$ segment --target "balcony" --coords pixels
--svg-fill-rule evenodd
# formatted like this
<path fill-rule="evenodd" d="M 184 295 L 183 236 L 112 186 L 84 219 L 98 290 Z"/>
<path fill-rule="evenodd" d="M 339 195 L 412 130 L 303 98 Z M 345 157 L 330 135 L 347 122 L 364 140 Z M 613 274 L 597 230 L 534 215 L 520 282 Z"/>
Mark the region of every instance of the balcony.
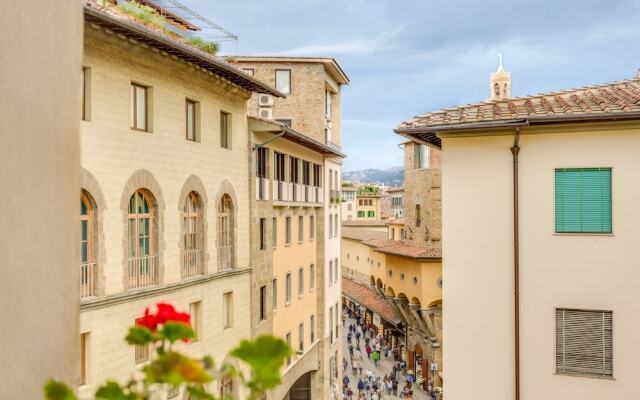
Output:
<path fill-rule="evenodd" d="M 272 182 L 273 188 L 273 195 L 274 201 L 287 201 L 288 199 L 288 183 L 283 181 L 275 180 Z"/>
<path fill-rule="evenodd" d="M 339 204 L 341 201 L 341 191 L 337 190 L 330 190 L 330 202 L 333 203 Z"/>
<path fill-rule="evenodd" d="M 261 177 L 256 177 L 256 200 L 269 200 L 269 180 L 265 178 Z"/>
<path fill-rule="evenodd" d="M 190 250 L 183 253 L 182 278 L 184 279 L 204 274 L 203 263 L 203 250 Z"/>
<path fill-rule="evenodd" d="M 142 256 L 144 257 L 130 258 L 128 262 L 129 266 L 128 271 L 128 289 L 134 289 L 143 288 L 153 286 L 159 284 L 159 278 L 157 260 L 157 256 Z"/>
<path fill-rule="evenodd" d="M 80 298 L 83 299 L 93 297 L 97 295 L 97 263 L 82 263 L 80 267 L 81 271 L 80 292 Z"/>

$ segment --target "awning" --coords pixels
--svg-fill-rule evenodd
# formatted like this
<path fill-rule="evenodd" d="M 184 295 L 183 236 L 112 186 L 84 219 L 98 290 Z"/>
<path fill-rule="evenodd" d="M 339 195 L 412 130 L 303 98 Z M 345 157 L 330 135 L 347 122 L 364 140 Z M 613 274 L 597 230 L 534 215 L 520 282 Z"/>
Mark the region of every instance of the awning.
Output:
<path fill-rule="evenodd" d="M 392 306 L 388 304 L 385 298 L 384 298 L 374 290 L 364 285 L 343 277 L 342 282 L 343 296 L 344 296 L 352 301 L 361 305 L 378 314 L 383 319 L 392 324 L 397 325 L 401 323 L 402 319 L 398 315 Z"/>

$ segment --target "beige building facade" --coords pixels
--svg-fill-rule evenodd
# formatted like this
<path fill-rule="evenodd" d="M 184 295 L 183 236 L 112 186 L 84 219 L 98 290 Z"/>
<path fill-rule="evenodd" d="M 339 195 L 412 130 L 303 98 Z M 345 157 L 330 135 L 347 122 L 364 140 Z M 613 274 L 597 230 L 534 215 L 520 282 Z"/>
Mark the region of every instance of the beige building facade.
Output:
<path fill-rule="evenodd" d="M 81 192 L 80 329 L 80 363 L 79 395 L 88 399 L 97 386 L 109 378 L 124 382 L 153 356 L 152 348 L 131 348 L 124 341 L 127 330 L 146 309 L 161 301 L 172 303 L 177 309 L 190 312 L 197 339 L 179 347 L 192 356 L 211 355 L 219 363 L 230 361 L 226 353 L 243 338 L 251 338 L 251 270 L 249 181 L 250 159 L 247 102 L 253 92 L 280 95 L 277 91 L 241 73 L 231 66 L 118 13 L 115 8 L 102 8 L 88 2 L 85 11 L 83 113 L 81 132 L 82 167 L 80 177 Z M 245 396 L 237 381 L 232 381 L 210 388 L 219 395 Z M 168 393 L 174 399 L 186 398 L 185 393 Z"/>
<path fill-rule="evenodd" d="M 250 124 L 252 157 L 256 172 L 252 188 L 252 216 L 254 267 L 252 287 L 255 293 L 254 310 L 263 310 L 260 304 L 269 304 L 267 316 L 261 311 L 253 316 L 254 333 L 271 332 L 289 342 L 296 353 L 288 362 L 283 374 L 283 385 L 268 395 L 274 399 L 338 399 L 342 371 L 339 367 L 342 357 L 338 328 L 341 314 L 339 269 L 340 247 L 340 196 L 342 155 L 341 150 L 340 98 L 341 86 L 349 82 L 335 60 L 326 58 L 266 57 L 229 57 L 229 61 L 249 75 L 273 85 L 288 96 L 282 99 L 257 94 L 250 101 L 249 113 L 254 116 Z"/>
<path fill-rule="evenodd" d="M 341 215 L 342 221 L 348 221 L 357 219 L 357 211 L 356 202 L 357 188 L 353 186 L 343 185 L 342 188 L 342 194 Z"/>
<path fill-rule="evenodd" d="M 499 399 L 536 398 L 629 399 L 640 395 L 634 380 L 639 353 L 633 333 L 637 326 L 638 302 L 632 300 L 637 292 L 633 284 L 640 278 L 633 265 L 636 232 L 635 223 L 638 218 L 636 181 L 640 168 L 637 157 L 640 80 L 632 79 L 614 83 L 504 101 L 465 106 L 459 109 L 437 111 L 409 120 L 395 131 L 443 150 L 443 185 L 444 329 L 446 374 L 445 393 L 447 399 L 490 398 Z M 492 375 L 489 380 L 477 371 L 478 363 Z M 491 345 L 478 345 L 478 337 L 491 338 Z"/>

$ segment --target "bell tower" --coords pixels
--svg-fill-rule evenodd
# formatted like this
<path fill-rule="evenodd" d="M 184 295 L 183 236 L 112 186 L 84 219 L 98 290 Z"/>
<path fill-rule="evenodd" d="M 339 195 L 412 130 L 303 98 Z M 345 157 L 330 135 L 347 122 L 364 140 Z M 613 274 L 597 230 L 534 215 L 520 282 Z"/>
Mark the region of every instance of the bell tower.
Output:
<path fill-rule="evenodd" d="M 490 100 L 492 101 L 505 100 L 510 98 L 511 85 L 510 72 L 505 70 L 503 66 L 502 54 L 499 54 L 499 66 L 495 72 L 491 73 L 490 78 Z"/>

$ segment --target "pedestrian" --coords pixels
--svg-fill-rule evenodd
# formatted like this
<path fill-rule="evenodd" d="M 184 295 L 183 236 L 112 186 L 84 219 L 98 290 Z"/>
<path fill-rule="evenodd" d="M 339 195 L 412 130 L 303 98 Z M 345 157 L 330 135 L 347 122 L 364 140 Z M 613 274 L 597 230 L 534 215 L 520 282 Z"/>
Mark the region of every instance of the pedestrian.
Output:
<path fill-rule="evenodd" d="M 356 376 L 359 364 L 357 360 L 354 359 L 352 362 L 352 373 L 355 377 Z"/>
<path fill-rule="evenodd" d="M 380 358 L 380 354 L 377 350 L 372 353 L 372 358 L 374 362 L 375 367 L 378 367 L 378 362 Z"/>
<path fill-rule="evenodd" d="M 347 342 L 350 343 L 351 343 L 352 337 L 352 335 L 350 331 L 347 335 Z"/>
<path fill-rule="evenodd" d="M 361 361 L 363 360 L 362 355 L 362 353 L 360 349 L 359 348 L 355 348 L 354 353 L 354 359 Z"/>
<path fill-rule="evenodd" d="M 379 400 L 380 398 L 380 397 L 377 391 L 376 391 L 372 394 L 371 399 L 372 400 Z"/>
<path fill-rule="evenodd" d="M 361 378 L 359 380 L 357 386 L 357 388 L 359 392 L 359 394 L 364 392 L 365 386 L 365 385 Z"/>
<path fill-rule="evenodd" d="M 391 395 L 393 388 L 393 382 L 391 378 L 386 382 L 386 391 L 388 395 Z"/>
<path fill-rule="evenodd" d="M 367 358 L 370 359 L 371 359 L 371 354 L 372 350 L 370 346 L 369 345 L 368 343 L 365 347 L 365 351 L 367 352 Z"/>
<path fill-rule="evenodd" d="M 351 388 L 348 388 L 347 393 L 349 400 L 352 400 L 353 394 L 353 392 Z"/>
<path fill-rule="evenodd" d="M 349 343 L 348 348 L 348 349 L 351 359 L 353 359 L 354 349 L 354 348 L 353 344 Z"/>
<path fill-rule="evenodd" d="M 362 362 L 359 362 L 358 365 L 358 369 L 359 375 L 361 378 L 363 369 L 362 366 Z"/>
<path fill-rule="evenodd" d="M 345 374 L 343 378 L 343 385 L 348 386 L 350 381 L 348 376 Z"/>

